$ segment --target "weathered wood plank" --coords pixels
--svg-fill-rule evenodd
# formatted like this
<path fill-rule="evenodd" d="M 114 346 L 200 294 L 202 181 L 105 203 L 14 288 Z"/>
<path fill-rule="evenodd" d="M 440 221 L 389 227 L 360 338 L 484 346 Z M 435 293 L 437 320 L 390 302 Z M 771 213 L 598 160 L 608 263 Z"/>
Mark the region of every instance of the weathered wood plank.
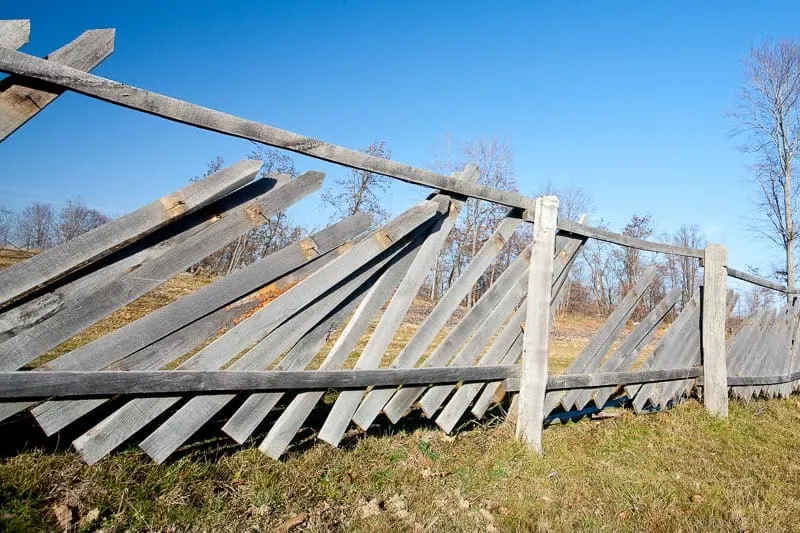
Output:
<path fill-rule="evenodd" d="M 436 261 L 459 215 L 461 204 L 452 202 L 449 215 L 434 228 L 425 240 L 389 303 L 356 363 L 356 369 L 373 369 L 378 367 L 397 330 L 406 315 L 409 308 L 427 277 L 431 267 Z M 366 391 L 345 391 L 340 393 L 319 433 L 318 438 L 336 447 L 344 434 Z M 470 175 L 463 178 L 468 181 L 476 181 L 478 176 L 477 167 Z"/>
<path fill-rule="evenodd" d="M 0 300 L 7 304 L 32 292 L 151 233 L 175 220 L 199 209 L 253 180 L 261 167 L 262 161 L 244 160 L 132 212 L 54 248 L 47 249 L 27 260 L 0 271 Z"/>
<path fill-rule="evenodd" d="M 19 19 L 17 20 L 0 20 L 0 47 L 4 48 L 17 49 L 21 47 L 29 41 L 30 31 L 30 20 Z"/>
<path fill-rule="evenodd" d="M 32 118 L 64 92 L 63 88 L 33 81 L 28 78 L 13 75 L 0 81 L 0 143 L 6 138 Z M 48 55 L 47 61 L 58 63 L 83 71 L 91 71 L 113 52 L 114 46 L 115 30 L 111 29 L 86 31 L 73 41 Z M 0 28 L 0 47 L 2 44 L 2 28 Z"/>
<path fill-rule="evenodd" d="M 569 366 L 567 372 L 577 373 L 597 369 L 603 358 L 619 335 L 635 309 L 639 301 L 655 277 L 656 271 L 654 266 L 647 269 L 636 284 L 628 292 L 587 345 Z M 571 409 L 578 398 L 578 391 L 572 391 L 560 397 L 556 394 L 552 394 L 545 402 L 545 411 L 549 413 L 559 402 L 567 410 Z M 576 407 L 581 410 L 582 405 Z"/>
<path fill-rule="evenodd" d="M 481 358 L 475 367 L 497 365 L 502 358 L 510 351 L 514 350 L 514 345 L 518 344 L 518 349 L 523 344 L 522 323 L 526 316 L 526 309 L 523 303 L 495 340 L 491 347 Z M 435 419 L 436 424 L 440 426 L 446 433 L 450 433 L 453 429 L 474 398 L 480 391 L 485 383 L 478 383 L 471 386 L 462 384 Z M 452 367 L 456 368 L 470 368 L 468 367 Z M 421 403 L 425 401 L 424 396 Z"/>
<path fill-rule="evenodd" d="M 526 325 L 524 336 L 519 398 L 519 412 L 515 433 L 517 439 L 527 444 L 538 453 L 542 453 L 542 431 L 545 414 L 544 405 L 548 372 L 548 350 L 551 316 L 553 261 L 557 217 L 559 202 L 556 196 L 539 197 L 536 202 L 531 264 L 529 271 L 529 292 L 527 300 Z"/>
<path fill-rule="evenodd" d="M 705 249 L 704 274 L 704 284 L 702 292 L 702 362 L 704 370 L 704 380 L 703 399 L 706 409 L 714 416 L 721 418 L 728 418 L 728 395 L 725 342 L 726 319 L 727 265 L 728 256 L 726 248 L 722 245 L 710 244 Z"/>
<path fill-rule="evenodd" d="M 188 230 L 189 236 L 173 246 L 165 245 L 166 250 L 151 261 L 145 262 L 132 271 L 122 272 L 118 278 L 101 280 L 101 284 L 71 307 L 53 315 L 49 319 L 0 345 L 0 369 L 8 370 L 21 367 L 93 323 L 156 287 L 174 275 L 212 253 L 221 246 L 262 223 L 268 217 L 309 194 L 320 187 L 323 177 L 321 173 L 309 172 L 288 183 L 259 196 L 247 205 L 236 205 L 232 210 L 224 206 L 225 216 L 213 218 L 204 224 L 207 219 L 200 219 L 200 227 L 197 231 Z M 234 200 L 231 196 L 249 195 L 247 187 L 220 201 L 222 206 Z M 204 209 L 196 215 L 206 217 Z"/>
<path fill-rule="evenodd" d="M 727 270 L 727 275 L 731 277 L 751 283 L 762 287 L 767 288 L 781 292 L 786 293 L 789 291 L 785 286 L 762 277 L 751 274 L 728 267 Z"/>
<path fill-rule="evenodd" d="M 530 260 L 530 248 L 526 248 L 509 266 L 464 316 L 448 333 L 445 337 L 422 363 L 425 367 L 445 365 L 459 349 L 480 327 L 492 311 L 509 291 L 518 284 L 527 289 L 527 266 Z M 383 408 L 384 413 L 393 423 L 397 423 L 407 410 L 425 391 L 426 387 L 405 387 L 396 391 L 387 404 Z M 362 404 L 353 419 L 363 429 L 365 424 L 372 423 L 368 416 L 362 419 L 366 405 Z"/>
<path fill-rule="evenodd" d="M 507 380 L 495 381 L 486 383 L 477 399 L 475 401 L 471 410 L 472 415 L 477 419 L 482 419 L 489 407 L 495 399 L 498 391 L 502 391 L 503 397 L 508 390 L 504 386 Z M 507 361 L 509 365 L 517 365 L 522 355 L 522 343 L 520 338 L 520 342 L 515 342 L 501 360 L 505 363 Z"/>
<path fill-rule="evenodd" d="M 193 349 L 221 328 L 232 324 L 234 319 L 261 305 L 261 293 L 282 292 L 314 272 L 345 251 L 347 247 L 338 245 L 368 228 L 371 216 L 355 215 L 306 239 L 275 252 L 195 293 L 164 307 L 160 317 L 158 311 L 53 361 L 46 367 L 52 370 L 152 370 L 160 368 Z M 104 400 L 81 401 L 48 401 L 31 411 L 46 433 L 50 435 L 78 419 L 104 402 Z M 307 251 L 311 249 L 323 255 L 319 257 Z M 198 319 L 215 306 L 216 310 Z M 65 361 L 70 354 L 78 355 Z M 228 298 L 240 298 L 232 303 Z M 169 323 L 167 329 L 159 327 Z"/>
<path fill-rule="evenodd" d="M 614 233 L 601 228 L 595 228 L 566 219 L 559 219 L 558 224 L 558 230 L 611 243 L 647 251 L 678 255 L 688 257 L 703 258 L 704 250 L 684 247 L 648 241 Z"/>
<path fill-rule="evenodd" d="M 455 177 L 447 176 L 345 148 L 172 98 L 117 82 L 15 51 L 2 49 L 0 53 L 0 71 L 39 79 L 105 101 L 193 126 L 285 149 L 327 161 L 389 176 L 405 181 L 438 189 L 450 193 L 483 199 L 511 207 L 528 209 L 533 205 L 529 199 L 518 194 L 466 182 Z"/>
<path fill-rule="evenodd" d="M 648 314 L 634 329 L 611 356 L 604 362 L 600 369 L 601 372 L 616 372 L 629 370 L 642 350 L 651 340 L 660 325 L 666 318 L 679 299 L 681 292 L 679 286 L 668 293 Z M 592 397 L 596 406 L 603 407 L 617 387 L 611 387 L 594 391 Z"/>
<path fill-rule="evenodd" d="M 520 223 L 517 219 L 509 217 L 515 212 L 511 210 L 498 226 L 492 235 L 476 254 L 465 269 L 442 297 L 412 338 L 392 362 L 390 366 L 394 368 L 411 368 L 420 360 L 426 349 L 458 307 L 463 299 L 495 258 Z M 362 428 L 369 426 L 395 391 L 387 389 L 374 389 L 366 395 L 356 413 L 356 421 Z"/>
<path fill-rule="evenodd" d="M 477 367 L 437 367 L 406 369 L 281 371 L 236 371 L 232 370 L 196 371 L 67 371 L 42 372 L 24 371 L 0 372 L 0 398 L 28 398 L 58 396 L 65 397 L 85 397 L 127 394 L 157 395 L 162 394 L 207 394 L 215 396 L 222 392 L 261 391 L 324 391 L 332 388 L 345 390 L 370 386 L 448 382 L 480 382 L 518 376 L 518 366 L 485 365 Z"/>
<path fill-rule="evenodd" d="M 364 299 L 371 302 L 378 294 L 386 294 L 381 303 L 385 302 L 392 290 L 396 288 L 414 260 L 418 256 L 424 237 L 420 236 L 404 250 L 402 256 L 399 255 L 387 264 L 386 268 L 382 273 L 378 273 L 370 279 L 363 277 L 357 281 L 361 293 L 365 294 Z M 267 415 L 280 399 L 280 394 L 268 394 L 249 397 L 242 406 L 228 423 L 226 432 L 237 440 L 244 440 L 251 434 L 245 430 L 257 425 Z M 280 362 L 280 369 L 295 370 L 305 368 L 311 361 L 313 354 L 301 358 L 288 357 Z M 363 305 L 359 305 L 359 310 L 363 309 Z"/>
<path fill-rule="evenodd" d="M 451 366 L 470 366 L 481 354 L 492 339 L 498 332 L 502 332 L 502 326 L 518 307 L 524 299 L 528 291 L 527 269 L 520 278 L 506 293 L 501 300 L 486 316 L 473 332 L 474 334 L 455 356 L 449 364 Z M 432 418 L 438 409 L 451 393 L 454 387 L 453 385 L 435 385 L 429 389 L 419 403 L 423 412 L 428 418 Z M 438 356 L 435 360 L 424 366 L 437 366 L 441 365 L 439 357 L 444 353 L 441 351 L 432 355 Z M 445 355 L 451 355 L 451 351 Z M 503 355 L 498 353 L 498 357 Z"/>

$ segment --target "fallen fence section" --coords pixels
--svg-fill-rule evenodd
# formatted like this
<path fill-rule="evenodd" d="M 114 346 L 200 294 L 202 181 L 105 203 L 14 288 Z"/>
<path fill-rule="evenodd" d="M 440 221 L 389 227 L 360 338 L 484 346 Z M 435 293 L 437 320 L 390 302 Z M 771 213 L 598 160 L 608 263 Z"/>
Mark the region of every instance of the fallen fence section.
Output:
<path fill-rule="evenodd" d="M 557 197 L 531 198 L 481 185 L 479 168 L 471 164 L 451 177 L 369 155 L 103 78 L 89 72 L 113 52 L 114 30 L 90 30 L 43 59 L 17 51 L 30 38 L 28 21 L 0 21 L 0 71 L 10 75 L 0 82 L 0 142 L 68 91 L 218 133 L 242 138 L 435 189 L 427 199 L 375 228 L 370 217 L 360 212 L 289 245 L 79 347 L 63 344 L 213 254 L 235 254 L 253 230 L 321 188 L 325 175 L 311 171 L 296 177 L 263 174 L 260 161 L 241 161 L 90 232 L 0 272 L 0 420 L 27 410 L 49 436 L 94 413 L 99 421 L 72 442 L 88 463 L 96 462 L 130 439 L 141 435 L 140 447 L 157 462 L 163 462 L 210 420 L 229 412 L 222 431 L 236 442 L 244 442 L 267 425 L 259 450 L 276 459 L 283 455 L 318 405 L 326 415 L 317 437 L 336 447 L 353 426 L 366 430 L 382 415 L 395 424 L 417 406 L 445 432 L 454 431 L 465 418 L 481 419 L 511 394 L 518 405 L 517 437 L 541 453 L 543 424 L 610 405 L 628 404 L 637 412 L 666 408 L 698 394 L 712 415 L 726 417 L 728 398 L 791 395 L 800 379 L 800 315 L 796 302 L 752 316 L 726 341 L 726 324 L 736 298 L 727 288 L 728 276 L 786 294 L 784 286 L 728 267 L 726 249 L 716 245 L 695 249 L 642 240 L 559 218 Z M 632 323 L 657 274 L 645 270 L 562 375 L 550 375 L 548 364 L 551 319 L 565 295 L 571 270 L 589 239 L 703 262 L 703 287 L 681 306 L 677 288 L 649 304 L 645 316 Z M 448 245 L 463 203 L 472 197 L 509 208 L 485 241 L 476 244 L 469 263 L 449 280 L 447 288 L 423 318 L 416 315 L 415 301 L 429 276 L 436 275 L 440 251 Z M 533 222 L 533 240 L 512 249 L 522 227 Z"/>

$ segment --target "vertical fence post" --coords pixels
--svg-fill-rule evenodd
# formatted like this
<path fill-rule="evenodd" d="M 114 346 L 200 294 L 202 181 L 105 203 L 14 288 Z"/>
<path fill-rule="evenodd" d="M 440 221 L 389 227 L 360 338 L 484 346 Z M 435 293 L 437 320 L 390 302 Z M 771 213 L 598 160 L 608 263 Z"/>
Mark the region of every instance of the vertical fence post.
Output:
<path fill-rule="evenodd" d="M 535 202 L 533 237 L 529 274 L 527 305 L 520 382 L 518 416 L 516 426 L 516 437 L 529 445 L 538 453 L 542 454 L 542 434 L 544 415 L 544 402 L 548 373 L 548 342 L 550 326 L 550 302 L 551 298 L 554 254 L 559 200 L 554 196 L 538 197 Z"/>
<path fill-rule="evenodd" d="M 725 341 L 726 320 L 727 266 L 728 257 L 726 247 L 716 244 L 710 244 L 705 248 L 704 267 L 704 284 L 702 290 L 702 360 L 704 371 L 703 400 L 707 410 L 715 416 L 723 418 L 728 417 L 728 394 Z"/>

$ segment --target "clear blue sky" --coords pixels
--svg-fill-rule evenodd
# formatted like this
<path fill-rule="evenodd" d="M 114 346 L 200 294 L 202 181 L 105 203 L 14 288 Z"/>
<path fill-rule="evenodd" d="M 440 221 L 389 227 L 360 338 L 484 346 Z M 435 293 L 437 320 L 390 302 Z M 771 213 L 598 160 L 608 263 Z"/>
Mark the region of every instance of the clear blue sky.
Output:
<path fill-rule="evenodd" d="M 42 56 L 90 28 L 116 27 L 116 51 L 94 73 L 349 147 L 360 149 L 376 139 L 386 139 L 396 160 L 425 167 L 432 159 L 434 145 L 449 131 L 456 140 L 510 137 L 515 151 L 517 177 L 523 193 L 532 194 L 545 182 L 587 188 L 595 197 L 596 213 L 618 230 L 633 213 L 653 215 L 660 231 L 672 231 L 683 223 L 697 223 L 711 240 L 729 245 L 732 265 L 768 265 L 777 255 L 751 239 L 743 228 L 745 218 L 754 212 L 749 202 L 744 157 L 737 151 L 725 113 L 733 108 L 741 82 L 739 59 L 764 37 L 799 36 L 800 2 L 394 2 L 66 2 L 30 0 L 0 4 L 0 18 L 30 18 L 33 37 L 22 51 Z M 118 215 L 182 186 L 218 154 L 233 163 L 251 151 L 250 143 L 180 125 L 69 93 L 0 145 L 0 204 L 19 209 L 34 199 L 57 202 L 80 194 L 93 207 Z M 395 187 L 388 201 L 395 214 L 422 196 L 422 192 L 403 185 Z M 317 196 L 292 211 L 299 222 L 321 224 Z M 298 168 L 327 170 L 330 179 L 345 170 L 298 157 Z"/>

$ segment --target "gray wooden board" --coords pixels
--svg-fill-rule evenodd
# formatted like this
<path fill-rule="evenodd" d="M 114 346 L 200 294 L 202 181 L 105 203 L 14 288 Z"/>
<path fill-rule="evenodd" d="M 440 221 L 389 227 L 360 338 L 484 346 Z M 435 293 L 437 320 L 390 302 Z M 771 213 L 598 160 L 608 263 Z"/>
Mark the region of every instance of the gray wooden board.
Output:
<path fill-rule="evenodd" d="M 655 267 L 649 267 L 640 279 L 629 291 L 597 332 L 593 336 L 589 343 L 570 364 L 566 372 L 576 373 L 599 368 L 603 358 L 621 332 L 634 310 L 638 302 L 655 277 Z M 545 412 L 550 412 L 560 403 L 566 410 L 570 410 L 575 403 L 578 391 L 571 391 L 564 395 L 554 394 L 549 394 L 545 401 Z"/>
<path fill-rule="evenodd" d="M 237 442 L 242 443 L 252 434 L 281 397 L 283 393 L 257 393 L 249 395 L 244 403 L 227 421 L 222 430 Z M 353 299 L 349 305 L 344 306 L 337 312 L 316 326 L 297 343 L 287 355 L 286 359 L 297 361 L 311 361 L 317 353 L 321 350 L 331 334 L 338 328 L 359 301 L 358 299 Z M 277 396 L 275 403 L 262 415 L 262 403 L 255 401 L 272 394 Z"/>
<path fill-rule="evenodd" d="M 0 81 L 0 143 L 64 92 L 63 88 L 38 82 L 19 76 L 12 75 Z M 88 30 L 70 43 L 48 55 L 47 61 L 62 64 L 83 71 L 89 71 L 98 65 L 113 52 L 115 33 L 114 29 Z M 2 39 L 2 31 L 0 27 L 0 42 Z"/>
<path fill-rule="evenodd" d="M 233 320 L 261 305 L 261 299 L 258 291 L 233 303 L 228 304 L 140 349 L 108 366 L 106 361 L 93 365 L 53 365 L 55 370 L 99 370 L 103 368 L 111 370 L 149 370 L 161 368 L 200 345 L 205 340 L 224 327 L 232 324 Z M 320 268 L 344 251 L 345 246 L 337 248 L 321 257 L 309 261 L 306 256 L 284 252 L 293 246 L 304 247 L 299 242 L 261 259 L 252 265 L 216 282 L 231 289 L 231 294 L 238 294 L 242 288 L 237 284 L 226 283 L 232 279 L 244 280 L 255 274 L 261 274 L 270 288 L 285 290 Z M 65 427 L 101 404 L 105 400 L 93 400 L 81 401 L 59 400 L 45 403 L 33 409 L 32 413 L 48 435 Z M 323 251 L 331 247 L 337 238 L 319 249 Z M 238 274 L 252 267 L 257 267 L 244 276 Z M 323 244 L 328 239 L 320 239 L 318 243 Z"/>
<path fill-rule="evenodd" d="M 681 312 L 665 334 L 661 341 L 647 360 L 643 364 L 642 369 L 653 369 L 666 368 L 669 363 L 668 356 L 678 348 L 692 329 L 699 328 L 699 291 L 687 302 Z M 635 408 L 640 410 L 645 404 L 653 392 L 652 387 L 642 387 L 638 386 L 626 388 L 626 394 L 632 401 Z"/>
<path fill-rule="evenodd" d="M 447 192 L 481 199 L 524 210 L 532 208 L 531 200 L 513 192 L 502 191 L 491 187 L 466 182 L 460 179 L 417 168 L 394 161 L 352 150 L 217 111 L 120 83 L 12 50 L 0 49 L 0 71 L 39 79 L 105 101 L 193 126 L 285 149 L 327 161 L 396 178 L 405 181 L 438 189 Z"/>
<path fill-rule="evenodd" d="M 527 269 L 530 262 L 530 247 L 528 247 L 520 255 L 504 272 L 473 308 L 445 338 L 424 362 L 427 367 L 446 363 L 450 353 L 455 352 L 477 328 L 479 320 L 483 320 L 482 316 L 490 311 L 507 290 L 513 276 L 527 288 L 527 277 L 519 278 L 523 269 Z M 550 305 L 552 313 L 558 307 L 558 295 L 570 268 L 586 240 L 563 236 L 557 236 L 553 278 L 553 300 Z M 397 423 L 399 419 L 412 404 L 425 391 L 425 387 L 405 387 L 398 390 L 384 408 L 385 413 L 393 423 Z M 377 414 L 373 408 L 368 410 L 365 401 L 356 413 L 354 420 L 363 428 L 367 428 Z M 384 391 L 378 389 L 369 394 L 376 395 Z"/>
<path fill-rule="evenodd" d="M 357 344 L 359 340 L 400 283 L 408 266 L 397 263 L 389 268 L 372 286 L 321 364 L 319 370 L 339 368 L 345 361 Z M 259 447 L 261 451 L 275 459 L 280 457 L 315 405 L 322 397 L 322 391 L 300 393 L 290 403 L 275 423 Z M 272 393 L 261 396 L 254 395 L 241 407 L 244 408 L 254 397 L 253 406 L 247 406 L 251 410 L 258 409 L 265 416 L 280 398 L 279 394 Z M 235 440 L 244 440 L 245 435 L 241 434 L 237 437 L 232 435 Z"/>
<path fill-rule="evenodd" d="M 502 358 L 517 342 L 522 343 L 522 332 L 521 325 L 526 313 L 526 308 L 523 304 L 497 337 L 490 350 L 486 352 L 477 364 L 477 367 L 497 364 Z M 434 420 L 446 433 L 450 433 L 473 399 L 480 391 L 485 383 L 477 383 L 469 385 L 465 384 L 460 387 Z M 420 402 L 425 402 L 427 393 Z"/>
<path fill-rule="evenodd" d="M 486 384 L 478 397 L 475 401 L 471 410 L 472 415 L 477 419 L 482 419 L 495 398 L 499 390 L 503 389 L 503 393 L 508 389 L 503 388 L 504 382 L 505 381 L 493 381 Z M 510 365 L 516 365 L 522 356 L 522 338 L 511 346 L 502 360 Z"/>
<path fill-rule="evenodd" d="M 530 258 L 530 249 L 526 248 L 512 263 L 468 311 L 460 321 L 456 324 L 423 362 L 422 366 L 435 366 L 447 364 L 453 353 L 457 353 L 460 347 L 477 331 L 488 315 L 492 311 L 515 284 L 522 284 L 526 289 L 527 285 L 527 268 Z M 393 423 L 397 423 L 407 410 L 420 396 L 425 391 L 425 387 L 405 387 L 396 391 L 389 401 L 383 408 L 384 413 Z M 361 418 L 364 408 L 362 403 L 354 418 L 357 424 L 363 428 L 362 424 L 368 421 Z"/>
<path fill-rule="evenodd" d="M 98 370 L 122 359 L 210 312 L 226 306 L 250 293 L 261 289 L 276 280 L 335 249 L 368 229 L 371 219 L 369 215 L 357 214 L 311 236 L 262 258 L 199 290 L 153 312 L 87 345 L 65 355 L 44 366 L 56 370 Z M 295 281 L 301 279 L 293 275 Z"/>
<path fill-rule="evenodd" d="M 504 246 L 521 221 L 509 217 L 511 210 L 500 223 L 487 241 L 471 260 L 467 267 L 453 283 L 425 320 L 412 338 L 391 363 L 392 368 L 409 368 L 415 366 L 441 329 L 459 306 L 461 302 Z M 395 391 L 390 389 L 374 389 L 368 393 L 355 413 L 355 422 L 362 428 L 369 427 Z"/>
<path fill-rule="evenodd" d="M 384 254 L 384 259 L 376 261 L 367 268 L 363 268 L 355 274 L 290 318 L 272 331 L 249 351 L 229 366 L 231 370 L 253 370 L 267 367 L 283 352 L 302 337 L 313 325 L 341 305 L 345 305 L 348 298 L 357 298 L 367 290 L 369 280 L 393 258 L 405 251 L 408 253 L 416 248 L 413 243 L 398 250 L 399 246 L 392 247 L 397 252 Z M 216 396 L 199 396 L 192 399 L 139 444 L 142 448 L 156 463 L 161 463 L 184 442 L 234 398 L 236 395 L 220 395 Z M 188 369 L 205 369 L 209 367 L 190 362 L 181 366 Z M 269 309 L 278 299 L 264 308 Z M 298 288 L 309 281 L 307 280 L 297 286 Z"/>
<path fill-rule="evenodd" d="M 634 329 L 618 348 L 600 367 L 600 372 L 611 372 L 626 371 L 631 368 L 642 349 L 649 343 L 659 327 L 677 302 L 681 292 L 679 288 L 675 288 L 662 299 Z M 592 392 L 592 397 L 595 405 L 602 408 L 617 388 L 609 387 Z"/>
<path fill-rule="evenodd" d="M 775 316 L 775 310 L 765 310 L 760 312 L 753 322 L 741 336 L 737 336 L 733 345 L 733 360 L 729 368 L 729 375 L 736 376 L 745 376 L 754 360 L 753 353 L 753 349 L 769 329 Z M 744 388 L 741 387 L 731 386 L 731 395 L 736 398 L 744 399 Z"/>
<path fill-rule="evenodd" d="M 154 399 L 146 398 L 135 399 L 126 404 L 75 442 L 75 446 L 88 462 L 95 461 L 109 453 L 118 446 L 179 401 L 179 397 Z M 221 357 L 213 352 L 211 356 L 202 357 L 203 352 L 209 349 L 214 342 L 178 368 L 190 368 L 200 371 L 221 367 L 225 362 L 227 357 L 238 353 L 251 344 L 232 345 L 231 351 L 224 353 Z M 239 324 L 237 328 L 254 318 L 251 317 Z M 128 417 L 132 420 L 129 424 L 124 421 Z M 294 287 L 300 287 L 306 281 Z M 347 253 L 353 253 L 352 249 Z"/>
<path fill-rule="evenodd" d="M 476 359 L 481 355 L 486 347 L 502 328 L 507 319 L 519 306 L 527 294 L 527 270 L 525 270 L 521 278 L 513 285 L 509 289 L 498 304 L 485 316 L 483 320 L 476 328 L 472 336 L 448 364 L 452 366 L 471 366 Z M 439 407 L 450 394 L 455 386 L 452 385 L 434 385 L 426 392 L 423 399 L 419 402 L 425 415 L 430 418 L 435 414 Z M 439 366 L 441 360 L 437 359 L 424 366 Z"/>
<path fill-rule="evenodd" d="M 728 276 L 754 284 L 763 287 L 786 293 L 788 292 L 787 288 L 783 285 L 774 282 L 765 278 L 751 274 L 728 267 L 727 272 Z"/>
<path fill-rule="evenodd" d="M 30 20 L 17 19 L 15 20 L 0 20 L 0 47 L 13 49 L 17 49 L 21 47 L 29 41 L 30 31 Z"/>
<path fill-rule="evenodd" d="M 359 306 L 356 316 L 360 316 L 366 306 L 376 313 L 398 285 L 419 253 L 422 243 L 422 239 L 418 239 L 404 255 L 387 266 L 386 270 L 382 272 L 374 283 L 364 282 L 365 297 L 364 304 Z M 267 415 L 280 399 L 281 394 L 274 394 L 251 395 L 229 421 L 224 429 L 231 437 L 240 442 L 245 440 L 255 428 Z M 305 368 L 311 361 L 311 357 L 306 358 L 289 358 L 281 362 L 281 368 L 287 370 L 295 370 Z M 341 334 L 353 335 L 355 333 L 351 327 Z M 356 342 L 346 344 L 352 349 Z M 337 353 L 342 344 L 336 347 Z M 364 329 L 369 324 L 365 322 Z M 349 355 L 349 350 L 344 356 Z M 334 357 L 338 357 L 338 352 Z"/>
<path fill-rule="evenodd" d="M 594 228 L 566 219 L 562 218 L 558 220 L 558 229 L 570 233 L 628 247 L 649 251 L 689 257 L 694 257 L 702 259 L 704 256 L 704 250 L 677 246 L 643 240 L 632 237 L 617 234 L 601 228 Z"/>
<path fill-rule="evenodd" d="M 0 369 L 15 369 L 27 364 L 44 352 L 56 346 L 105 316 L 124 306 L 215 251 L 220 247 L 252 228 L 261 224 L 270 216 L 319 188 L 322 182 L 322 175 L 318 173 L 308 173 L 288 183 L 259 196 L 249 204 L 236 206 L 223 216 L 203 225 L 184 240 L 172 246 L 151 261 L 143 263 L 133 271 L 123 272 L 117 279 L 107 279 L 93 291 L 61 313 L 57 313 L 45 321 L 0 345 Z M 249 194 L 246 187 L 240 191 L 244 194 Z"/>
<path fill-rule="evenodd" d="M 395 292 L 356 362 L 356 369 L 373 369 L 378 367 L 396 332 L 423 283 L 427 279 L 430 268 L 436 261 L 443 246 L 458 217 L 459 209 L 451 208 L 449 216 L 438 223 L 427 237 Z M 340 393 L 319 433 L 318 438 L 331 444 L 337 446 L 344 434 L 366 391 L 344 391 Z"/>

